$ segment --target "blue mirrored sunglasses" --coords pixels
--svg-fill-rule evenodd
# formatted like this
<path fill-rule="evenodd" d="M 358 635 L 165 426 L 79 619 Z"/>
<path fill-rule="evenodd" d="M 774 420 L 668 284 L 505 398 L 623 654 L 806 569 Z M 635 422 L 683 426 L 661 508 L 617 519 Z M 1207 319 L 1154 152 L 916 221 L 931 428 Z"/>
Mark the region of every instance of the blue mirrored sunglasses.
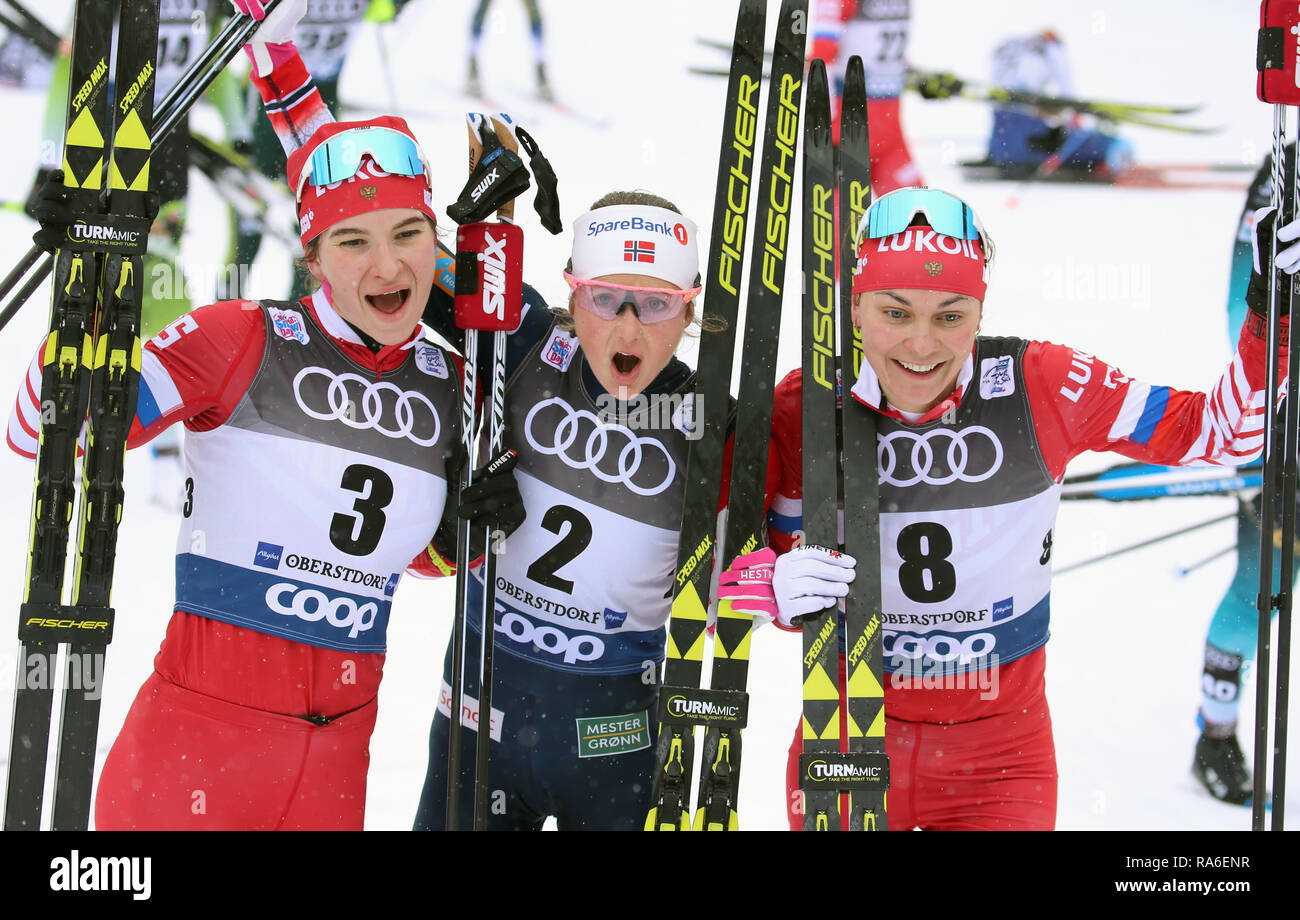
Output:
<path fill-rule="evenodd" d="M 431 182 L 424 158 L 417 143 L 411 137 L 387 127 L 369 126 L 345 131 L 326 139 L 309 156 L 295 191 L 296 200 L 300 203 L 303 189 L 307 183 L 318 186 L 327 185 L 354 177 L 359 171 L 363 157 L 369 156 L 380 170 L 387 173 L 408 176 L 424 175 Z"/>
<path fill-rule="evenodd" d="M 919 214 L 923 215 L 931 228 L 944 235 L 963 240 L 985 240 L 984 231 L 973 210 L 963 201 L 943 191 L 922 187 L 912 187 L 893 191 L 875 200 L 865 213 L 858 229 L 858 240 L 865 238 L 876 239 L 904 232 Z"/>

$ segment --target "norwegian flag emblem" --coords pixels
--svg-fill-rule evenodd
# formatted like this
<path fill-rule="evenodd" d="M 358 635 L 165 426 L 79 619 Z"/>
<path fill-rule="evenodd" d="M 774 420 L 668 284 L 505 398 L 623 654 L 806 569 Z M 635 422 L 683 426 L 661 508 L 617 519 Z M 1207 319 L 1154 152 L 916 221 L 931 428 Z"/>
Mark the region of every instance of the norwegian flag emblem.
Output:
<path fill-rule="evenodd" d="M 631 240 L 624 242 L 624 261 L 654 263 L 655 259 L 655 243 L 647 241 Z"/>

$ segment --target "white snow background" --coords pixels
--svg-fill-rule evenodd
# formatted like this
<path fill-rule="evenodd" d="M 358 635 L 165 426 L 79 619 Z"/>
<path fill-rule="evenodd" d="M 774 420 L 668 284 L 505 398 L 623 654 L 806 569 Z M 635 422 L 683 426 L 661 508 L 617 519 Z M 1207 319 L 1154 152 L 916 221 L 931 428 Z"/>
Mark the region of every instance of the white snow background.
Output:
<path fill-rule="evenodd" d="M 983 332 L 1046 339 L 1090 351 L 1148 382 L 1202 390 L 1214 383 L 1230 354 L 1224 314 L 1230 251 L 1247 175 L 1240 190 L 1154 190 L 963 181 L 955 161 L 981 155 L 989 108 L 970 101 L 927 102 L 909 93 L 903 103 L 907 138 L 927 181 L 968 198 L 997 242 L 998 258 L 985 307 Z M 1236 524 L 1228 522 L 1057 578 L 1047 672 L 1060 774 L 1059 829 L 1247 829 L 1250 811 L 1217 803 L 1198 789 L 1190 774 L 1205 629 L 1233 571 L 1231 553 L 1181 578 L 1176 570 L 1233 544 Z M 557 171 L 565 224 L 609 189 L 644 188 L 671 198 L 708 233 L 725 81 L 686 74 L 689 65 L 726 66 L 727 54 L 695 45 L 694 35 L 730 41 L 736 4 L 719 0 L 658 0 L 654 3 L 545 1 L 551 83 L 571 115 L 534 102 L 527 23 L 517 2 L 493 5 L 482 50 L 485 90 L 533 132 Z M 1004 0 L 996 5 L 917 0 L 909 56 L 914 64 L 984 79 L 990 50 L 1005 35 L 1053 26 L 1068 44 L 1080 96 L 1204 105 L 1189 121 L 1223 126 L 1207 137 L 1128 128 L 1140 161 L 1258 161 L 1270 144 L 1271 108 L 1254 99 L 1256 0 L 1102 0 L 1087 4 Z M 465 180 L 464 110 L 480 108 L 460 93 L 472 3 L 416 1 L 393 27 L 364 26 L 344 72 L 341 89 L 352 117 L 391 110 L 385 65 L 396 88 L 396 111 L 409 119 L 440 177 L 434 201 L 452 202 Z M 370 774 L 367 829 L 409 828 L 424 776 L 429 725 L 451 622 L 452 584 L 404 580 L 396 596 Z M 149 670 L 171 611 L 176 514 L 152 502 L 151 462 L 142 450 L 129 457 L 113 602 L 119 616 L 108 662 L 99 747 L 101 761 Z M 754 638 L 740 814 L 744 829 L 784 829 L 784 769 L 800 699 L 798 639 L 765 627 Z M 1234 498 L 1207 497 L 1124 504 L 1089 502 L 1063 505 L 1055 538 L 1055 563 L 1062 565 L 1233 510 Z M 0 596 L 13 603 L 0 627 L 0 699 L 10 700 L 17 660 L 13 618 L 22 593 L 32 466 L 4 450 L 0 460 Z M 4 88 L 0 98 L 11 133 L 0 151 L 6 201 L 25 197 L 36 165 L 43 93 Z M 569 238 L 546 235 L 532 213 L 530 192 L 518 213 L 527 233 L 526 277 L 549 298 L 561 298 Z M 194 177 L 185 255 L 199 276 L 225 247 L 224 210 L 209 185 Z M 14 393 L 47 323 L 48 285 L 0 336 L 0 360 Z M 794 221 L 778 376 L 797 365 L 799 349 L 799 222 Z M 252 273 L 256 296 L 283 296 L 288 258 L 283 246 L 268 242 Z M 29 247 L 33 224 L 20 214 L 2 212 L 0 241 L 14 258 Z M 1241 742 L 1251 751 L 1254 683 L 1243 689 Z M 67 0 L 40 5 L 46 21 L 61 27 Z M 1096 469 L 1121 458 L 1087 455 L 1071 471 Z M 202 109 L 195 124 L 220 133 L 215 113 Z M 10 719 L 0 717 L 0 751 L 8 751 Z M 200 280 L 195 305 L 210 297 L 211 282 Z M 778 4 L 770 0 L 769 36 Z"/>

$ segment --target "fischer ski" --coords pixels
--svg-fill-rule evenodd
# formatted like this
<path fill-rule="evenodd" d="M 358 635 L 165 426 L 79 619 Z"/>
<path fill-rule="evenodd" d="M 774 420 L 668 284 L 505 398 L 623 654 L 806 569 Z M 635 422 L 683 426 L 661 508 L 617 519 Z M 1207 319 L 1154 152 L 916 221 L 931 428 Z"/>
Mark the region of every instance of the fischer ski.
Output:
<path fill-rule="evenodd" d="M 135 412 L 141 353 L 139 335 L 144 253 L 149 230 L 148 183 L 159 6 L 146 0 L 121 0 L 114 80 L 118 98 L 110 101 L 108 56 L 114 16 L 108 4 L 79 2 L 75 16 L 69 99 L 63 170 L 79 217 L 69 235 L 76 241 L 56 254 L 50 329 L 45 348 L 41 390 L 42 428 L 38 451 L 26 593 L 20 611 L 20 680 L 16 688 L 5 817 L 6 829 L 39 829 L 53 698 L 52 682 L 60 644 L 67 643 L 52 822 L 53 829 L 85 829 L 88 825 L 104 660 L 115 617 L 109 603 L 123 495 L 122 478 L 126 441 Z M 85 419 L 86 437 L 71 606 L 62 603 L 64 565 L 75 494 L 73 483 L 77 441 Z"/>
<path fill-rule="evenodd" d="M 808 1 L 783 0 L 778 14 L 759 170 L 754 234 L 743 336 L 745 361 L 742 366 L 723 549 L 728 560 L 753 551 L 763 544 L 766 519 L 764 504 L 779 335 L 799 134 Z M 730 599 L 718 602 L 710 693 L 724 710 L 734 710 L 738 717 L 706 727 L 694 828 L 698 830 L 736 830 L 741 759 L 741 735 L 749 699 L 746 690 L 753 614 L 734 610 Z"/>
<path fill-rule="evenodd" d="M 837 151 L 830 143 L 830 103 L 823 62 L 814 60 L 809 80 L 805 162 L 805 289 L 803 375 L 803 542 L 830 548 L 838 545 L 840 507 L 844 507 L 844 545 L 861 570 L 846 601 L 843 621 L 846 668 L 839 680 L 841 621 L 837 604 L 803 619 L 803 710 L 799 784 L 803 794 L 804 830 L 885 830 L 883 791 L 888 785 L 888 765 L 884 750 L 883 675 L 881 648 L 878 512 L 874 415 L 845 402 L 843 388 L 851 385 L 862 359 L 860 338 L 854 334 L 851 312 L 854 231 L 870 198 L 865 79 L 861 60 L 855 56 L 848 65 L 841 104 L 841 146 Z M 840 793 L 849 793 L 848 814 L 841 813 Z M 835 347 L 837 314 L 841 323 L 838 353 Z M 837 268 L 840 300 L 835 299 Z M 838 212 L 840 232 L 834 231 Z"/>
<path fill-rule="evenodd" d="M 824 61 L 813 59 L 808 76 L 804 135 L 803 208 L 802 429 L 804 442 L 802 453 L 802 543 L 832 548 L 838 546 L 838 465 L 835 349 L 836 311 L 835 153 L 831 137 L 831 106 Z M 840 690 L 838 682 L 839 622 L 838 603 L 796 620 L 802 629 L 802 750 L 800 776 L 805 830 L 840 830 L 839 788 L 825 776 L 824 764 L 840 752 Z M 803 767 L 803 757 L 818 765 L 821 772 L 811 777 Z"/>
<path fill-rule="evenodd" d="M 700 688 L 710 592 L 715 559 L 719 501 L 730 411 L 729 392 L 734 351 L 755 156 L 766 9 L 765 0 L 742 0 L 738 14 L 722 126 L 722 137 L 703 303 L 705 321 L 721 321 L 722 329 L 701 336 L 693 410 L 696 439 L 690 441 L 677 563 L 671 588 L 672 602 L 660 695 L 652 797 L 645 830 L 689 830 L 696 726 L 708 724 L 713 699 Z"/>
<path fill-rule="evenodd" d="M 857 560 L 858 577 L 845 603 L 846 643 L 846 679 L 844 688 L 847 712 L 848 755 L 840 788 L 849 792 L 849 830 L 886 830 L 885 795 L 889 785 L 889 765 L 885 749 L 885 723 L 879 509 L 876 424 L 874 411 L 854 405 L 848 394 L 864 360 L 861 336 L 852 319 L 852 295 L 856 231 L 871 199 L 871 187 L 866 84 L 862 61 L 855 56 L 847 66 L 841 112 L 841 136 L 836 158 L 839 176 L 840 304 L 840 486 L 845 514 L 845 550 Z"/>

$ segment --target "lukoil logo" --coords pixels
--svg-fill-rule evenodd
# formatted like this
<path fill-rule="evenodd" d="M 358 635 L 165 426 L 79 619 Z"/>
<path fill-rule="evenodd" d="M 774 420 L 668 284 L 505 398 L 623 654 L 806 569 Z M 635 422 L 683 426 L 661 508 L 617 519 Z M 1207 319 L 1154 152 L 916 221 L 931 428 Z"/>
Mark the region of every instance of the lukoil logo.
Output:
<path fill-rule="evenodd" d="M 348 636 L 355 639 L 359 634 L 372 628 L 378 613 L 378 604 L 371 602 L 360 603 L 349 597 L 331 598 L 319 590 L 281 581 L 268 588 L 265 598 L 268 608 L 274 612 L 286 616 L 295 616 L 308 622 L 316 622 L 323 619 L 332 627 L 349 630 Z M 291 601 L 286 605 L 284 598 L 287 593 L 292 593 Z"/>
<path fill-rule="evenodd" d="M 598 637 L 584 634 L 570 637 L 555 627 L 535 624 L 519 614 L 511 612 L 502 617 L 498 629 L 515 642 L 531 645 L 550 654 L 561 656 L 566 664 L 596 660 L 603 656 L 606 644 Z"/>

